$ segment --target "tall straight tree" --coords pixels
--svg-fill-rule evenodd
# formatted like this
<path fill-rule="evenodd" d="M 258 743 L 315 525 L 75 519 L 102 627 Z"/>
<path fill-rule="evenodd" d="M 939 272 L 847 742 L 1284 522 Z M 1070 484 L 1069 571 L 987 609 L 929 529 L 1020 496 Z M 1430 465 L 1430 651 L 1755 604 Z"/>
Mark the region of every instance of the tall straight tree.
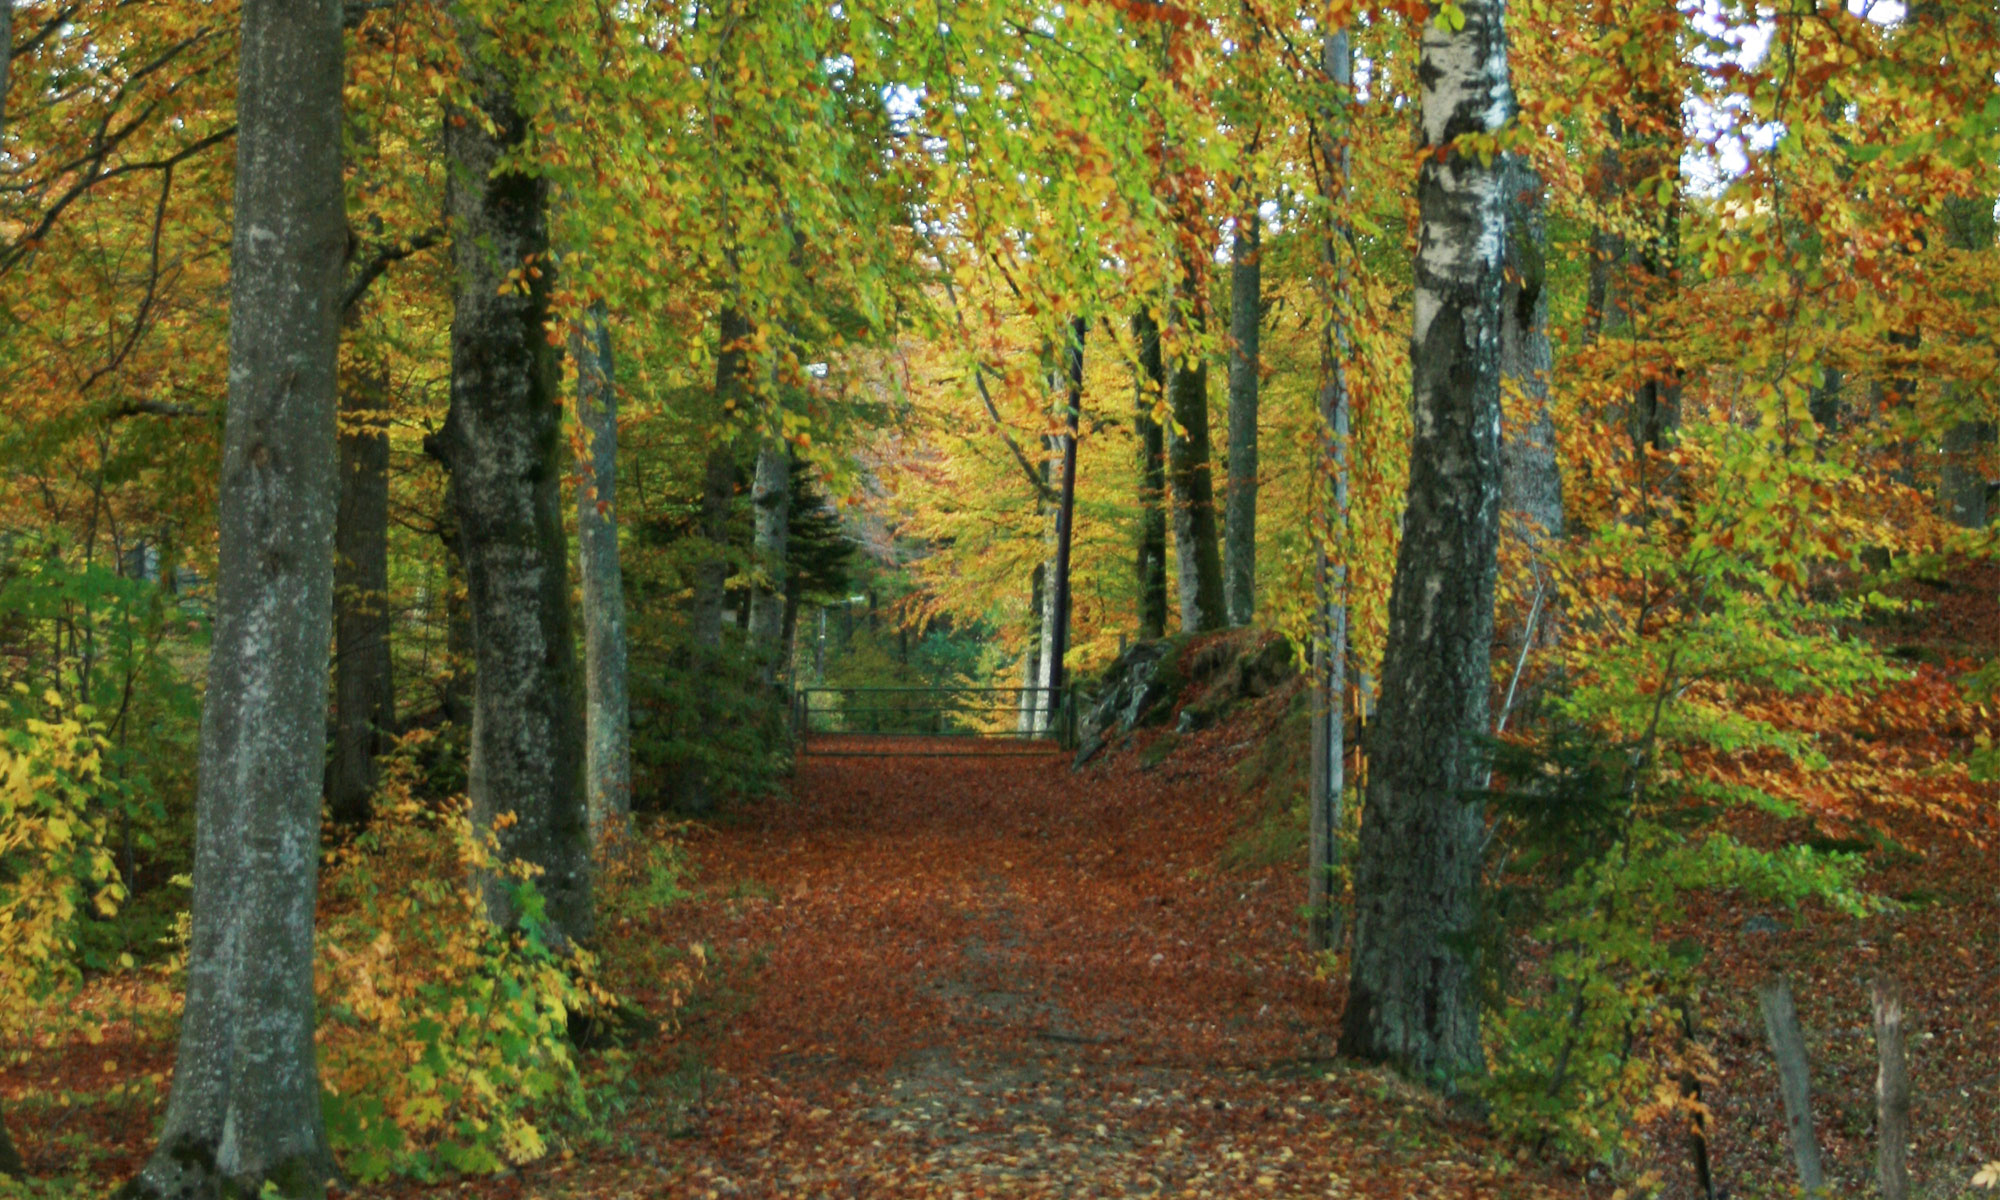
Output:
<path fill-rule="evenodd" d="M 761 441 L 752 482 L 752 503 L 754 522 L 753 549 L 759 576 L 753 587 L 749 632 L 752 646 L 762 658 L 766 683 L 775 683 L 784 658 L 787 566 L 791 499 L 792 455 L 783 438 L 772 434 Z"/>
<path fill-rule="evenodd" d="M 1307 947 L 1318 952 L 1333 949 L 1338 937 L 1333 887 L 1345 795 L 1345 706 L 1349 618 L 1347 554 L 1331 545 L 1345 532 L 1350 494 L 1348 446 L 1352 407 L 1346 368 L 1350 345 L 1346 313 L 1351 234 L 1345 215 L 1352 164 L 1344 117 L 1352 92 L 1352 52 L 1346 29 L 1335 28 L 1323 38 L 1321 70 L 1338 108 L 1321 114 L 1328 128 L 1317 131 L 1318 165 L 1330 215 L 1322 249 L 1327 313 L 1320 332 L 1321 376 L 1319 402 L 1324 463 L 1331 502 L 1324 529 L 1316 536 L 1315 613 L 1319 627 L 1313 645 L 1313 690 L 1309 747 Z"/>
<path fill-rule="evenodd" d="M 1259 459 L 1258 435 L 1261 360 L 1260 341 L 1262 318 L 1261 222 L 1254 196 L 1245 213 L 1239 216 L 1232 242 L 1228 430 L 1228 484 L 1225 501 L 1224 580 L 1228 622 L 1233 626 L 1248 626 L 1254 618 L 1256 574 L 1256 530 Z"/>
<path fill-rule="evenodd" d="M 202 717 L 187 991 L 171 1095 L 157 1151 L 121 1194 L 128 1197 L 323 1196 L 334 1169 L 323 1124 L 314 1040 L 313 939 L 332 595 L 339 281 L 347 244 L 340 151 L 342 124 L 342 6 L 339 0 L 244 0 L 239 54 L 238 125 L 231 277 L 228 408 L 219 481 L 216 620 Z"/>
<path fill-rule="evenodd" d="M 488 25 L 461 9 L 453 12 L 476 111 L 454 113 L 445 121 L 455 279 L 449 410 L 443 434 L 459 550 L 465 569 L 475 648 L 469 787 L 476 824 L 495 833 L 501 858 L 534 864 L 554 938 L 587 941 L 592 934 L 591 862 L 585 781 L 586 748 L 581 679 L 575 653 L 561 487 L 566 471 L 558 352 L 548 333 L 555 264 L 550 254 L 549 184 L 508 161 L 528 136 L 528 120 L 512 89 Z M 480 882 L 488 917 L 505 928 L 518 921 L 515 889 L 500 872 L 488 871 Z"/>
<path fill-rule="evenodd" d="M 1167 616 L 1166 558 L 1167 550 L 1165 503 L 1166 478 L 1164 430 L 1155 416 L 1163 398 L 1166 380 L 1157 321 L 1149 308 L 1142 304 L 1131 319 L 1137 358 L 1135 374 L 1136 411 L 1135 429 L 1139 455 L 1139 533 L 1137 541 L 1138 638 L 1150 641 L 1164 636 Z"/>
<path fill-rule="evenodd" d="M 5 104 L 11 77 L 11 63 L 13 0 L 0 0 L 0 45 L 6 46 L 10 52 L 0 56 L 0 131 L 5 129 Z M 24 1171 L 24 1165 L 4 1123 L 4 1119 L 0 1119 L 0 1176 L 18 1176 Z"/>
<path fill-rule="evenodd" d="M 1478 1006 L 1463 938 L 1473 923 L 1483 814 L 1464 797 L 1478 777 L 1477 744 L 1487 718 L 1500 501 L 1500 347 L 1505 227 L 1504 162 L 1459 148 L 1460 137 L 1496 134 L 1513 115 L 1502 0 L 1464 0 L 1449 25 L 1436 4 L 1423 28 L 1419 63 L 1422 161 L 1418 182 L 1420 228 L 1414 275 L 1413 423 L 1406 516 L 1391 593 L 1380 711 L 1370 749 L 1370 777 L 1355 874 L 1355 944 L 1341 1040 L 1342 1053 L 1392 1064 L 1412 1076 L 1448 1083 L 1483 1066 Z"/>
<path fill-rule="evenodd" d="M 1202 632 L 1221 628 L 1226 620 L 1208 415 L 1208 367 L 1199 343 L 1206 328 L 1206 302 L 1199 269 L 1184 251 L 1172 310 L 1181 342 L 1168 368 L 1167 389 L 1172 425 L 1167 434 L 1168 475 L 1171 493 L 1181 622 L 1184 632 Z"/>
<path fill-rule="evenodd" d="M 594 844 L 621 834 L 629 817 L 631 801 L 630 711 L 628 688 L 628 647 L 620 552 L 616 478 L 618 434 L 618 413 L 609 322 L 602 302 L 592 304 L 571 339 L 578 375 L 578 416 L 588 442 L 588 462 L 578 500 L 578 555 L 585 640 L 587 771 L 587 806 Z"/>
<path fill-rule="evenodd" d="M 352 373 L 340 395 L 339 494 L 335 533 L 335 716 L 326 790 L 329 815 L 342 826 L 357 827 L 366 824 L 377 779 L 377 761 L 394 733 L 395 705 L 388 592 L 389 448 L 387 428 L 388 374 L 386 362 L 368 362 Z"/>
<path fill-rule="evenodd" d="M 1071 565 L 1074 524 L 1078 444 L 1084 377 L 1084 342 L 1088 323 L 1080 316 L 1071 321 L 1063 357 L 1066 394 L 1064 421 L 1065 431 L 1059 438 L 1061 449 L 1061 482 L 1057 509 L 1056 546 L 1053 568 L 1051 614 L 1053 630 L 1047 641 L 1049 704 L 1057 707 L 1064 684 L 1071 618 Z"/>
<path fill-rule="evenodd" d="M 737 449 L 733 437 L 716 436 L 705 459 L 698 528 L 706 545 L 696 572 L 691 611 L 692 637 L 698 650 L 720 652 L 729 566 L 728 523 L 736 492 L 739 472 Z M 732 408 L 741 411 L 748 393 L 749 359 L 747 345 L 753 329 L 734 304 L 726 304 L 718 313 L 715 386 L 717 421 L 726 421 Z"/>

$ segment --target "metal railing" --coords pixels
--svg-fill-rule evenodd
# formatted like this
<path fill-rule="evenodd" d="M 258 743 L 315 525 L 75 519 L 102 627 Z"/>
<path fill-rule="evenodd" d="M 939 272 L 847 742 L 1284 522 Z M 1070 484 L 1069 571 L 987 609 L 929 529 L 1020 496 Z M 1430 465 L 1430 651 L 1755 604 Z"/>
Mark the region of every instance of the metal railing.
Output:
<path fill-rule="evenodd" d="M 1075 714 L 1072 694 L 1067 689 L 997 686 L 932 687 L 814 686 L 795 689 L 790 720 L 798 753 L 834 755 L 993 753 L 1008 748 L 1046 752 L 1052 743 L 1063 748 L 1074 745 Z M 967 750 L 970 743 L 984 743 L 985 749 Z"/>

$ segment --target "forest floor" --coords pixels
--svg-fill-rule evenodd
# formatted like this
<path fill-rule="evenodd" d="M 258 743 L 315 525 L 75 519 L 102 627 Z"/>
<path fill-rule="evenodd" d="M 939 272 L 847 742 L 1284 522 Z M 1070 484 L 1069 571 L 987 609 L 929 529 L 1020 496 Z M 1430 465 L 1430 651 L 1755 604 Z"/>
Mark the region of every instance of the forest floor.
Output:
<path fill-rule="evenodd" d="M 1230 768 L 1250 746 L 1240 723 L 1189 738 L 1167 762 L 1142 770 L 1133 754 L 1077 773 L 1057 754 L 803 759 L 789 800 L 693 835 L 697 898 L 672 909 L 670 936 L 706 942 L 716 976 L 688 1016 L 679 1047 L 701 1074 L 677 1138 L 628 1158 L 570 1164 L 521 1194 L 803 1197 L 1103 1196 L 1532 1197 L 1583 1194 L 1580 1183 L 1481 1133 L 1474 1121 L 1384 1073 L 1333 1066 L 1339 991 L 1300 947 L 1296 870 L 1288 861 L 1227 865 L 1255 835 L 1256 806 L 1240 797 Z"/>
<path fill-rule="evenodd" d="M 685 829 L 690 897 L 603 934 L 631 945 L 702 948 L 706 975 L 666 1036 L 639 1046 L 610 1133 L 501 1177 L 358 1190 L 349 1194 L 551 1200 L 622 1197 L 1028 1197 L 1145 1196 L 1612 1197 L 1619 1184 L 1664 1200 L 1695 1195 L 1679 1139 L 1667 1135 L 1616 1178 L 1559 1165 L 1485 1131 L 1477 1118 L 1385 1073 L 1334 1060 L 1340 979 L 1302 949 L 1295 785 L 1271 757 L 1287 697 L 1249 703 L 1221 726 L 1183 737 L 1154 729 L 1078 772 L 1057 754 L 803 758 L 788 796 Z M 1830 766 L 1807 774 L 1761 759 L 1710 763 L 1717 776 L 1751 779 L 1799 801 L 1800 817 L 1744 819 L 1737 832 L 1764 843 L 1816 840 L 1866 849 L 1866 889 L 1896 904 L 1859 922 L 1815 907 L 1772 911 L 1724 894 L 1702 899 L 1670 935 L 1702 942 L 1700 1025 L 1717 1067 L 1707 1086 L 1717 1180 L 1739 1199 L 1790 1194 L 1783 1114 L 1755 1000 L 1755 984 L 1777 971 L 1793 980 L 1811 1051 L 1818 1128 L 1837 1195 L 1871 1195 L 1874 1057 L 1866 989 L 1878 975 L 1901 985 L 1911 1008 L 1916 1197 L 1968 1198 L 1971 1175 L 2000 1151 L 2000 789 L 1968 779 L 1963 760 L 1981 738 L 2000 742 L 2000 716 L 1957 683 L 2000 643 L 2000 569 L 1985 567 L 1912 589 L 1931 606 L 1922 616 L 1872 629 L 1912 670 L 1879 697 L 1772 704 L 1759 715 L 1812 731 Z M 0 1069 L 0 1104 L 35 1174 L 119 1178 L 137 1165 L 156 1126 L 172 1059 L 172 1023 L 108 983 L 94 986 L 44 1041 Z"/>

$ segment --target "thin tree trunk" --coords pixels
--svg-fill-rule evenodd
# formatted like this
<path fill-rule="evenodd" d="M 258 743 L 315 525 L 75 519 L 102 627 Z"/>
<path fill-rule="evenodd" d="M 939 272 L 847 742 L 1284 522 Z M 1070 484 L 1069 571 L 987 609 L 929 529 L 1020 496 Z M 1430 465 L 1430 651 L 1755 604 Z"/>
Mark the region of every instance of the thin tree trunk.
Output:
<path fill-rule="evenodd" d="M 1224 569 L 1225 599 L 1229 625 L 1248 626 L 1254 619 L 1256 572 L 1256 527 L 1259 482 L 1260 334 L 1262 315 L 1260 220 L 1254 197 L 1248 211 L 1239 218 L 1232 248 L 1229 379 L 1228 485 L 1225 504 Z"/>
<path fill-rule="evenodd" d="M 619 540 L 616 477 L 618 434 L 618 406 L 608 321 L 602 302 L 592 305 L 572 340 L 578 367 L 578 415 L 589 443 L 586 479 L 578 494 L 578 545 L 586 660 L 587 806 L 594 845 L 624 834 L 631 807 L 630 710 L 628 688 L 628 647 Z"/>
<path fill-rule="evenodd" d="M 388 592 L 389 450 L 385 410 L 388 384 L 386 364 L 370 364 L 342 394 L 339 445 L 339 499 L 335 530 L 335 716 L 332 754 L 328 764 L 326 792 L 330 817 L 342 825 L 359 828 L 369 820 L 379 755 L 387 749 L 396 729 Z"/>
<path fill-rule="evenodd" d="M 1939 479 L 1939 506 L 1943 517 L 1962 528 L 1984 528 L 1991 518 L 1989 495 L 1985 466 L 1996 437 L 1994 423 L 1983 420 L 1955 421 L 1943 435 L 1944 458 Z M 1952 250 L 1968 253 L 1991 252 L 1995 239 L 1994 207 L 1990 202 L 1955 199 L 1945 205 L 1945 242 Z M 1962 385 L 1955 380 L 1947 385 L 1948 402 L 1957 398 Z"/>
<path fill-rule="evenodd" d="M 1512 419 L 1503 421 L 1502 456 L 1503 537 L 1519 539 L 1535 586 L 1527 608 L 1506 622 L 1517 662 L 1525 667 L 1530 650 L 1555 648 L 1560 632 L 1550 554 L 1564 533 L 1562 486 L 1550 401 L 1552 358 L 1547 326 L 1546 247 L 1542 179 L 1524 157 L 1510 153 L 1504 183 L 1507 205 L 1506 264 L 1502 295 L 1501 364 L 1503 394 Z M 1510 687 L 1505 703 L 1511 708 L 1517 693 Z M 1503 727 L 1511 713 L 1503 710 L 1498 720 Z"/>
<path fill-rule="evenodd" d="M 1346 526 L 1350 483 L 1347 454 L 1351 407 L 1345 371 L 1349 342 L 1345 314 L 1349 233 L 1344 217 L 1349 171 L 1349 153 L 1344 136 L 1323 146 L 1323 156 L 1332 175 L 1330 201 L 1336 215 L 1322 251 L 1332 278 L 1333 294 L 1326 298 L 1327 317 L 1321 332 L 1321 389 L 1319 399 L 1324 463 L 1333 496 L 1328 528 L 1316 538 L 1315 609 L 1321 626 L 1313 648 L 1312 740 L 1309 757 L 1309 835 L 1307 944 L 1312 951 L 1333 950 L 1339 938 L 1333 891 L 1345 791 L 1345 710 L 1348 610 L 1346 550 L 1336 557 L 1327 543 Z M 1329 31 L 1322 45 L 1323 70 L 1339 92 L 1343 106 L 1352 85 L 1352 56 L 1346 30 Z"/>
<path fill-rule="evenodd" d="M 728 521 L 737 486 L 738 466 L 736 449 L 732 438 L 717 436 L 705 461 L 699 525 L 705 545 L 703 561 L 697 568 L 691 615 L 694 644 L 702 650 L 720 652 L 726 587 L 729 572 Z M 747 340 L 752 330 L 734 307 L 725 306 L 719 313 L 716 377 L 717 421 L 724 422 L 731 400 L 740 406 L 745 395 L 748 367 Z"/>
<path fill-rule="evenodd" d="M 5 1127 L 4 1119 L 0 1119 L 0 1176 L 19 1176 L 25 1172 L 24 1164 Z M 4 130 L 7 94 L 11 79 L 11 53 L 0 55 L 0 130 Z M 11 34 L 13 11 L 13 0 L 0 0 L 0 45 L 12 48 Z M 131 884 L 131 871 L 124 873 L 127 886 Z"/>
<path fill-rule="evenodd" d="M 751 644 L 762 657 L 766 683 L 776 681 L 783 635 L 791 492 L 791 454 L 781 438 L 770 437 L 760 445 L 753 481 L 754 551 L 759 577 L 751 584 L 753 593 L 748 627 Z"/>
<path fill-rule="evenodd" d="M 1811 1109 L 1809 1067 L 1805 1044 L 1791 989 L 1782 979 L 1774 979 L 1759 987 L 1759 998 L 1766 1029 L 1779 1070 L 1782 1095 L 1787 1118 L 1788 1135 L 1803 1188 L 1809 1194 L 1818 1192 L 1825 1183 Z"/>
<path fill-rule="evenodd" d="M 1184 632 L 1204 632 L 1221 628 L 1226 620 L 1208 419 L 1208 369 L 1198 341 L 1206 326 L 1204 297 L 1200 290 L 1200 274 L 1193 262 L 1183 260 L 1174 316 L 1182 335 L 1180 350 L 1168 368 L 1167 388 L 1173 422 L 1167 437 L 1181 624 Z"/>
<path fill-rule="evenodd" d="M 219 533 L 216 620 L 202 720 L 187 991 L 172 1089 L 157 1151 L 121 1194 L 128 1197 L 323 1196 L 334 1169 L 323 1124 L 314 1039 L 313 940 L 333 578 L 339 282 L 347 240 L 340 155 L 342 120 L 342 7 L 336 0 L 246 0 L 242 13 L 230 309 L 229 396 L 217 501 Z"/>
<path fill-rule="evenodd" d="M 1032 736 L 1038 732 L 1039 710 L 1038 690 L 1041 685 L 1041 650 L 1043 621 L 1045 564 L 1037 563 L 1032 573 L 1029 611 L 1031 623 L 1022 662 L 1022 692 L 1020 698 L 1018 732 Z"/>
<path fill-rule="evenodd" d="M 1060 494 L 1057 516 L 1057 539 L 1051 595 L 1052 635 L 1049 640 L 1048 704 L 1057 705 L 1063 689 L 1071 618 L 1071 567 L 1080 412 L 1084 378 L 1084 341 L 1088 324 L 1080 316 L 1071 322 L 1071 337 L 1064 353 L 1067 388 L 1065 421 L 1066 433 L 1061 437 L 1062 459 Z"/>
<path fill-rule="evenodd" d="M 1504 166 L 1453 148 L 1461 134 L 1495 134 L 1512 115 L 1502 0 L 1462 2 L 1463 28 L 1453 33 L 1436 20 L 1425 21 L 1420 54 L 1422 153 L 1418 192 L 1421 227 L 1414 275 L 1413 422 L 1407 507 L 1390 602 L 1380 719 L 1371 741 L 1369 790 L 1356 865 L 1354 953 L 1340 1048 L 1349 1056 L 1391 1063 L 1409 1075 L 1446 1085 L 1483 1067 L 1478 1006 L 1463 938 L 1473 924 L 1483 818 L 1464 796 L 1478 774 L 1477 738 L 1486 731 L 1500 500 L 1500 311 L 1505 223 Z"/>
<path fill-rule="evenodd" d="M 1167 543 L 1165 504 L 1166 476 L 1164 431 L 1155 414 L 1163 399 L 1166 380 L 1157 322 L 1149 309 L 1143 306 L 1132 317 L 1132 328 L 1138 355 L 1135 425 L 1140 458 L 1139 533 L 1137 552 L 1138 632 L 1139 640 L 1156 640 L 1164 636 L 1168 609 L 1166 567 Z"/>
<path fill-rule="evenodd" d="M 1908 1165 L 1911 1095 L 1906 1049 L 1905 1014 L 1901 996 L 1891 984 L 1878 979 L 1871 988 L 1872 1011 L 1878 1055 L 1876 1094 L 1878 1140 L 1877 1175 L 1883 1200 L 1907 1200 L 1910 1191 Z"/>
<path fill-rule="evenodd" d="M 25 1174 L 25 1165 L 5 1126 L 4 1121 L 0 1121 L 0 1177 L 19 1177 Z M 6 29 L 0 29 L 0 34 L 6 34 Z"/>
<path fill-rule="evenodd" d="M 452 328 L 451 402 L 443 437 L 451 463 L 451 497 L 468 584 L 476 657 L 469 785 L 475 824 L 496 836 L 500 862 L 523 861 L 542 869 L 534 883 L 546 900 L 547 933 L 558 943 L 591 940 L 591 854 L 585 770 L 587 756 L 581 672 L 576 660 L 561 486 L 566 470 L 558 357 L 548 333 L 554 270 L 549 241 L 549 186 L 545 180 L 497 165 L 528 137 L 528 120 L 510 91 L 484 27 L 461 12 L 454 14 L 477 112 L 460 112 L 445 120 L 456 279 Z M 505 929 L 517 924 L 516 887 L 502 869 L 484 871 L 479 881 L 489 919 Z M 526 279 L 509 280 L 526 265 Z"/>

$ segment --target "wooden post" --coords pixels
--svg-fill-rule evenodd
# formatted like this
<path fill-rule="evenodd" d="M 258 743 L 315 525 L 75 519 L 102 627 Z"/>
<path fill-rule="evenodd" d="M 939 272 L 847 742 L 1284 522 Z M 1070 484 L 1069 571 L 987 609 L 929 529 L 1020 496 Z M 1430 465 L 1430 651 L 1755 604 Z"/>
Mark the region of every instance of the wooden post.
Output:
<path fill-rule="evenodd" d="M 1779 1070 L 1790 1141 L 1803 1188 L 1809 1195 L 1818 1192 L 1826 1186 L 1811 1113 L 1809 1067 L 1804 1038 L 1789 985 L 1781 977 L 1774 977 L 1759 987 L 1759 999 L 1767 1032 Z"/>
<path fill-rule="evenodd" d="M 1902 997 L 1891 982 L 1877 979 L 1872 985 L 1871 995 L 1878 1062 L 1876 1093 L 1879 1145 L 1877 1163 L 1878 1180 L 1883 1200 L 1907 1200 L 1909 1189 L 1907 1153 L 1910 1137 L 1910 1093 Z"/>

